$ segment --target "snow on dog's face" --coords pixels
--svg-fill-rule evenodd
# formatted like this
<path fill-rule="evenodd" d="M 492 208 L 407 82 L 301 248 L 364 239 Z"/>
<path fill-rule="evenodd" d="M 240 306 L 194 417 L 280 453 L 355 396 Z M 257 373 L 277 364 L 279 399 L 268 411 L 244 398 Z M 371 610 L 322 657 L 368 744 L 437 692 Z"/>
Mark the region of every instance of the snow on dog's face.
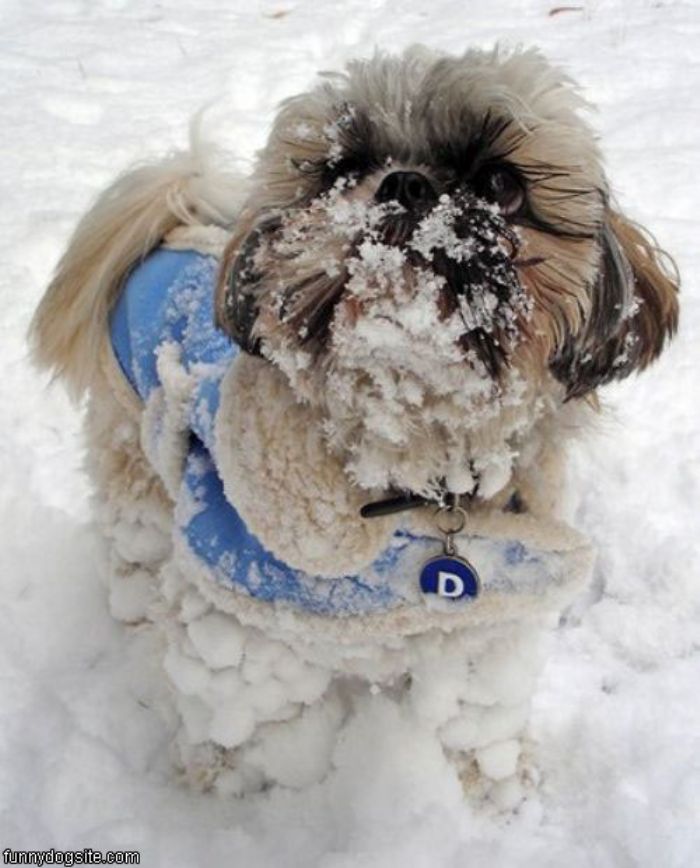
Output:
<path fill-rule="evenodd" d="M 473 51 L 455 59 L 414 47 L 402 56 L 351 63 L 343 75 L 328 75 L 315 90 L 284 102 L 259 161 L 251 195 L 226 254 L 218 298 L 219 321 L 246 351 L 264 356 L 284 372 L 300 399 L 321 407 L 329 447 L 345 455 L 347 469 L 357 483 L 368 488 L 398 487 L 429 494 L 445 482 L 453 490 L 493 494 L 506 483 L 520 444 L 551 402 L 587 394 L 599 384 L 645 365 L 659 352 L 676 319 L 675 287 L 655 257 L 658 253 L 642 233 L 611 210 L 599 153 L 591 131 L 577 113 L 585 105 L 567 78 L 532 51 L 506 55 Z"/>

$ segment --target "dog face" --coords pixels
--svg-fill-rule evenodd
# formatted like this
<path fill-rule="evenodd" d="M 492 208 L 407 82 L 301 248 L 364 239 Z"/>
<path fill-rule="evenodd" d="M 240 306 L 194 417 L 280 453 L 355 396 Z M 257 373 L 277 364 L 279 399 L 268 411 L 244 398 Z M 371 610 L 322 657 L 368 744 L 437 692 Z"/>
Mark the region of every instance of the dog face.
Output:
<path fill-rule="evenodd" d="M 284 371 L 299 398 L 320 408 L 329 447 L 345 454 L 349 473 L 365 488 L 394 486 L 429 493 L 446 482 L 452 490 L 494 493 L 504 484 L 523 441 L 542 414 L 569 398 L 582 398 L 600 384 L 644 366 L 658 354 L 677 321 L 676 285 L 653 242 L 613 209 L 595 138 L 578 113 L 585 105 L 571 82 L 533 50 L 508 54 L 472 51 L 457 59 L 414 48 L 402 55 L 351 63 L 343 75 L 328 75 L 316 89 L 283 103 L 254 175 L 253 190 L 225 256 L 217 302 L 219 323 L 246 351 L 262 355 Z"/>

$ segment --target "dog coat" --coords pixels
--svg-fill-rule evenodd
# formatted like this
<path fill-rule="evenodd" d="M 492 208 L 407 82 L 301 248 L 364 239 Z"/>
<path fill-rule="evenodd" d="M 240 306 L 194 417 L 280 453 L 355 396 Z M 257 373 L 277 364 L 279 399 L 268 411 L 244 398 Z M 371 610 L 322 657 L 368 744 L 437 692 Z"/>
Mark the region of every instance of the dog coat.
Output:
<path fill-rule="evenodd" d="M 227 500 L 217 468 L 215 431 L 221 381 L 241 350 L 215 326 L 213 305 L 218 257 L 191 250 L 158 248 L 129 273 L 110 320 L 111 349 L 122 373 L 143 403 L 142 446 L 175 502 L 175 540 L 187 549 L 212 582 L 231 593 L 310 614 L 340 618 L 390 612 L 460 609 L 478 605 L 471 592 L 455 593 L 455 583 L 446 582 L 424 594 L 418 579 L 425 562 L 440 554 L 442 545 L 439 538 L 417 535 L 404 526 L 397 529 L 387 547 L 361 575 L 318 576 L 290 567 L 264 548 L 247 527 L 233 504 Z M 575 585 L 590 569 L 590 551 L 584 540 L 568 527 L 554 523 L 543 532 L 518 516 L 503 515 L 495 534 L 471 534 L 468 538 L 468 556 L 480 573 L 482 598 L 545 597 L 549 588 Z"/>

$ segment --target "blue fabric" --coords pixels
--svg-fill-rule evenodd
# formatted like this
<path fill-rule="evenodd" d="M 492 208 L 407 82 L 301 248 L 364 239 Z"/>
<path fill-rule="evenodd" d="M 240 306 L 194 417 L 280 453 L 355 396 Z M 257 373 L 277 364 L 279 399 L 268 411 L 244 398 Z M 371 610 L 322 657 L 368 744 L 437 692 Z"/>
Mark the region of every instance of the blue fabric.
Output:
<path fill-rule="evenodd" d="M 228 366 L 238 353 L 238 347 L 214 326 L 213 294 L 218 262 L 216 258 L 189 251 L 174 251 L 161 248 L 153 253 L 130 274 L 112 315 L 111 332 L 113 347 L 121 366 L 135 390 L 145 400 L 160 385 L 156 367 L 156 349 L 167 341 L 182 346 L 184 365 L 188 368 L 209 364 L 215 366 L 214 379 L 218 382 Z"/>

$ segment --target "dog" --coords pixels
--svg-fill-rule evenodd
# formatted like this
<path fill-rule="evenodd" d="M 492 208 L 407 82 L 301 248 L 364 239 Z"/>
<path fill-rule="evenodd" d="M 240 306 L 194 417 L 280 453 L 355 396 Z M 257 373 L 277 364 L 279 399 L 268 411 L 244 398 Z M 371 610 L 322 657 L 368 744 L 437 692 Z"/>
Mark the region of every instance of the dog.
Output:
<path fill-rule="evenodd" d="M 357 708 L 381 694 L 434 731 L 471 797 L 513 809 L 537 782 L 527 738 L 528 710 L 548 631 L 590 578 L 593 553 L 589 542 L 559 520 L 567 442 L 591 424 L 599 387 L 649 366 L 677 328 L 679 283 L 671 258 L 614 204 L 595 137 L 583 116 L 587 105 L 573 82 L 535 50 L 470 50 L 459 58 L 416 46 L 397 56 L 376 53 L 283 102 L 250 178 L 232 175 L 196 149 L 120 177 L 80 222 L 31 325 L 35 360 L 61 377 L 76 398 L 88 394 L 87 437 L 99 519 L 110 542 L 111 608 L 128 623 L 155 625 L 165 639 L 164 663 L 181 721 L 176 760 L 190 782 L 238 796 L 274 784 L 301 788 L 327 775 L 340 731 Z"/>

